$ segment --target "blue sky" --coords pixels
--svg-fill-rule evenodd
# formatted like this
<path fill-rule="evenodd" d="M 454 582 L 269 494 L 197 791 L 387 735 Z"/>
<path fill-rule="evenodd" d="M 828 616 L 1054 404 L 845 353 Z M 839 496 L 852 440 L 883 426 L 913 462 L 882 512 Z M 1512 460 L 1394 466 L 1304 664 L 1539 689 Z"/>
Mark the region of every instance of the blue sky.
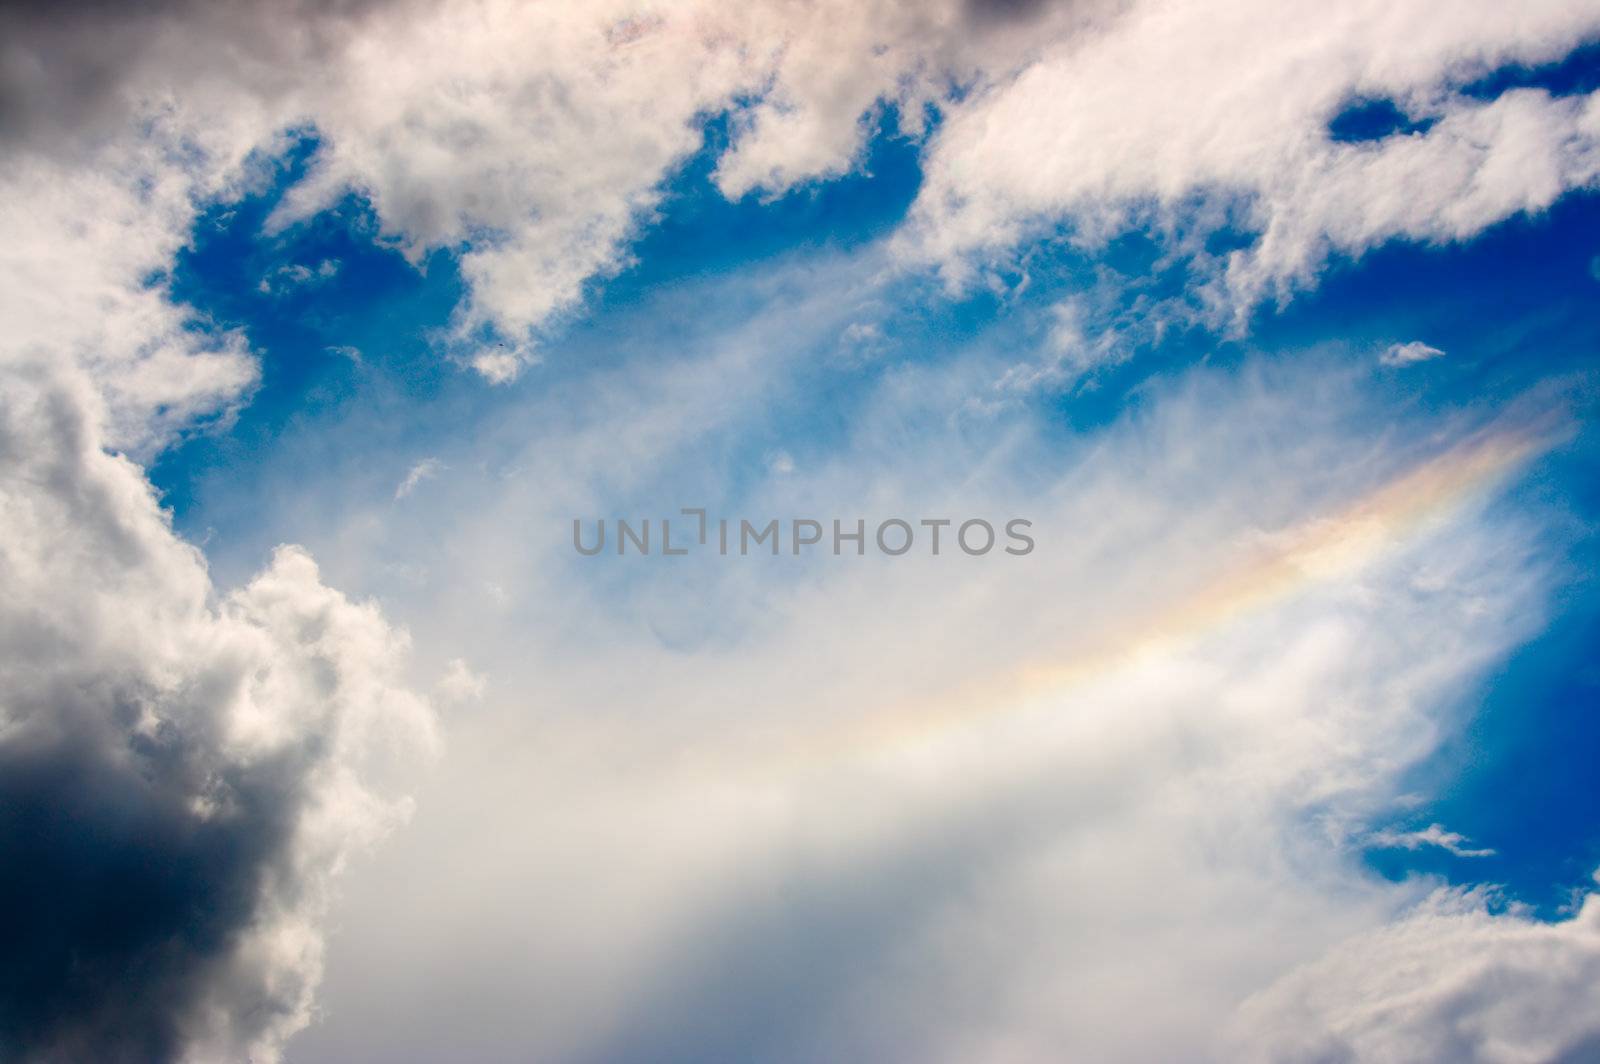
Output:
<path fill-rule="evenodd" d="M 301 140 L 278 160 L 267 187 L 203 212 L 165 285 L 212 329 L 241 329 L 262 359 L 262 385 L 225 430 L 199 432 L 164 452 L 150 472 L 179 529 L 243 575 L 277 542 L 314 540 L 335 491 L 385 499 L 416 457 L 459 446 L 464 426 L 515 420 L 525 393 L 616 366 L 643 333 L 663 361 L 691 353 L 696 329 L 678 316 L 681 293 L 787 262 L 849 254 L 879 241 L 902 222 L 920 183 L 916 141 L 899 132 L 893 111 L 883 114 L 852 172 L 770 197 L 723 198 L 709 178 L 727 143 L 726 117 L 707 123 L 704 147 L 673 173 L 617 275 L 591 281 L 581 307 L 548 327 L 538 367 L 512 385 L 494 389 L 440 357 L 440 341 L 463 290 L 452 254 L 439 250 L 415 266 L 380 238 L 371 205 L 358 195 L 274 237 L 261 227 L 285 189 L 301 178 L 316 140 Z M 1549 549 L 1561 559 L 1563 585 L 1545 629 L 1460 700 L 1468 727 L 1410 773 L 1423 801 L 1393 825 L 1411 831 L 1442 821 L 1496 855 L 1463 859 L 1436 848 L 1370 850 L 1369 864 L 1387 878 L 1429 873 L 1459 884 L 1493 883 L 1554 918 L 1600 863 L 1600 786 L 1592 777 L 1597 697 L 1594 523 L 1600 516 L 1590 377 L 1600 332 L 1594 262 L 1600 258 L 1600 199 L 1580 193 L 1537 215 L 1515 217 L 1457 245 L 1430 246 L 1401 241 L 1329 264 L 1314 290 L 1254 311 L 1244 335 L 1198 326 L 1182 327 L 1080 385 L 1034 399 L 1062 437 L 1089 435 L 1139 403 L 1148 383 L 1198 364 L 1229 370 L 1248 360 L 1292 360 L 1331 345 L 1344 357 L 1372 364 L 1365 390 L 1394 417 L 1486 408 L 1532 390 L 1571 414 L 1573 435 L 1514 487 L 1509 504 L 1550 512 Z M 1137 314 L 1135 298 L 1182 298 L 1187 265 L 1164 258 L 1158 237 L 1134 231 L 1090 252 L 1067 246 L 1065 233 L 1027 249 L 1030 283 L 1020 291 L 949 298 L 916 279 L 900 282 L 878 306 L 888 337 L 869 357 L 840 361 L 819 350 L 786 404 L 741 438 L 723 477 L 759 476 L 764 457 L 778 448 L 827 455 L 871 384 L 902 365 L 958 358 L 971 346 L 1031 345 L 1051 305 L 1110 269 L 1126 284 L 1106 315 Z M 1532 83 L 1563 93 L 1587 91 L 1600 67 L 1591 48 L 1572 61 L 1534 71 L 1508 67 L 1480 80 L 1482 93 Z M 1354 105 L 1330 124 L 1340 139 L 1371 140 L 1409 131 L 1383 102 Z M 1418 337 L 1449 356 L 1398 371 L 1376 365 L 1376 352 Z M 328 279 L 283 282 L 281 270 L 337 264 Z M 1248 242 L 1248 232 L 1213 235 L 1216 246 Z"/>

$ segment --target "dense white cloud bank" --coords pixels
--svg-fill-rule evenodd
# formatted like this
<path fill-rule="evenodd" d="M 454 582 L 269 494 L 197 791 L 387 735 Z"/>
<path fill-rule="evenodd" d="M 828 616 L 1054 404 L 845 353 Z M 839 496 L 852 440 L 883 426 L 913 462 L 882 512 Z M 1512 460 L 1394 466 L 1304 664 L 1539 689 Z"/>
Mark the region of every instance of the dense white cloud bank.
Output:
<path fill-rule="evenodd" d="M 1091 241 L 1134 223 L 1172 228 L 1193 237 L 1228 223 L 1259 235 L 1250 245 L 1212 264 L 1214 309 L 1234 314 L 1308 284 L 1331 253 L 1357 254 L 1387 239 L 1459 240 L 1519 211 L 1539 210 L 1569 189 L 1593 185 L 1600 174 L 1600 97 L 1552 98 L 1542 90 L 1518 90 L 1485 102 L 1454 91 L 1500 65 L 1551 63 L 1600 31 L 1600 5 L 1553 0 L 1510 6 L 1489 2 L 1440 7 L 1424 3 L 1283 4 L 1264 1 L 1221 4 L 1157 2 L 1133 4 L 1100 32 L 1053 48 L 1013 80 L 953 109 L 926 153 L 927 178 L 912 218 L 910 245 L 962 278 L 985 253 L 1005 252 L 1028 236 L 1063 221 Z M 1351 143 L 1335 141 L 1328 124 L 1346 106 L 1364 100 L 1393 100 L 1408 117 L 1433 121 L 1427 129 Z"/>

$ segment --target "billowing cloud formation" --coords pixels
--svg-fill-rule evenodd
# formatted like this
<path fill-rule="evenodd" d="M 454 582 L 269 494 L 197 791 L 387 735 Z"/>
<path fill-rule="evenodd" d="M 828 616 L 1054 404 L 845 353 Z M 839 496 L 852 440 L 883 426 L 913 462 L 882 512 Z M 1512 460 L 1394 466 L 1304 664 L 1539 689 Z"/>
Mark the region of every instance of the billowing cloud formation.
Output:
<path fill-rule="evenodd" d="M 440 4 L 425 17 L 393 20 L 347 53 L 329 90 L 301 104 L 324 142 L 309 178 L 289 196 L 272 224 L 284 225 L 322 207 L 348 187 L 368 193 L 390 233 L 413 256 L 437 247 L 460 248 L 470 293 L 457 321 L 457 336 L 473 364 L 492 380 L 508 379 L 532 354 L 527 334 L 577 303 L 586 282 L 626 262 L 626 241 L 655 208 L 661 182 L 700 145 L 706 116 L 731 110 L 734 142 L 715 172 L 718 186 L 731 197 L 841 173 L 852 166 L 881 99 L 901 105 L 905 129 L 920 130 L 924 109 L 943 97 L 958 69 L 971 78 L 993 66 L 1008 70 L 1032 45 L 1024 28 L 1008 23 L 973 27 L 960 4 L 602 4 L 555 6 L 471 2 Z M 486 326 L 517 342 L 511 349 L 473 350 L 473 341 Z"/>
<path fill-rule="evenodd" d="M 1208 283 L 1205 313 L 1228 316 L 1308 283 L 1330 252 L 1358 253 L 1384 239 L 1455 240 L 1594 181 L 1600 169 L 1600 105 L 1523 89 L 1484 101 L 1455 91 L 1498 64 L 1550 62 L 1600 31 L 1600 9 L 1553 0 L 1511 7 L 1483 0 L 1444 18 L 1425 1 L 1288 8 L 1269 2 L 887 3 L 530 5 L 481 0 L 421 4 L 373 2 L 311 12 L 300 5 L 143 5 L 114 16 L 12 14 L 4 63 L 8 127 L 22 145 L 87 144 L 87 117 L 108 113 L 170 124 L 210 143 L 210 166 L 228 167 L 290 128 L 312 130 L 321 142 L 311 172 L 273 217 L 275 227 L 306 217 L 351 188 L 370 196 L 387 234 L 415 258 L 439 247 L 459 252 L 469 287 L 449 349 L 493 380 L 508 380 L 534 358 L 539 331 L 579 304 L 586 284 L 624 265 L 628 240 L 656 209 L 662 182 L 701 144 L 704 119 L 726 112 L 733 137 L 714 174 L 724 194 L 775 193 L 852 168 L 881 108 L 894 106 L 902 131 L 922 137 L 933 113 L 942 121 L 925 150 L 926 181 L 900 245 L 910 263 L 937 263 L 957 285 L 1025 238 L 1062 222 L 1090 241 L 1140 219 L 1165 226 Z M 1392 98 L 1417 130 L 1353 143 L 1333 138 L 1328 124 L 1347 104 Z M 1247 247 L 1217 259 L 1191 238 L 1228 225 L 1253 235 Z"/>
<path fill-rule="evenodd" d="M 259 370 L 241 335 L 220 333 L 169 299 L 163 279 L 201 198 L 225 193 L 246 176 L 226 134 L 208 137 L 159 117 L 136 136 L 114 137 L 91 150 L 89 166 L 46 152 L 11 152 L 0 166 L 0 216 L 8 235 L 0 266 L 0 576 L 0 834 L 8 865 L 0 884 L 8 948 L 0 972 L 0 1055 L 20 1061 L 274 1060 L 284 1037 L 306 1024 L 321 968 L 321 922 L 332 878 L 352 849 L 377 838 L 406 813 L 396 780 L 383 780 L 433 744 L 430 710 L 401 681 L 405 639 L 368 606 L 355 605 L 325 586 L 305 552 L 285 547 L 253 583 L 218 600 L 200 553 L 175 536 L 139 466 L 115 451 L 145 457 L 199 422 L 227 417 L 254 385 Z"/>
<path fill-rule="evenodd" d="M 6 950 L 0 964 L 0 1056 L 18 1061 L 274 1060 L 282 1039 L 306 1023 L 321 968 L 320 918 L 329 900 L 330 879 L 352 848 L 375 839 L 405 814 L 407 806 L 378 783 L 433 743 L 430 712 L 399 679 L 405 640 L 370 607 L 354 604 L 322 584 L 309 555 L 287 547 L 247 586 L 217 602 L 200 554 L 174 536 L 138 467 L 101 449 L 100 399 L 78 371 L 36 362 L 7 364 L 0 372 L 0 695 L 0 847 L 7 856 L 0 901 Z"/>
<path fill-rule="evenodd" d="M 1235 312 L 1309 282 L 1330 252 L 1357 254 L 1388 238 L 1455 241 L 1519 211 L 1544 208 L 1566 189 L 1591 185 L 1600 174 L 1600 96 L 1555 98 L 1540 90 L 1516 91 L 1485 101 L 1455 91 L 1498 65 L 1551 62 L 1600 30 L 1600 6 L 1551 0 L 1509 8 L 1490 2 L 1455 9 L 1447 19 L 1429 4 L 1374 2 L 1328 7 L 1242 0 L 1224 5 L 1168 2 L 1137 3 L 1101 34 L 1055 45 L 1017 78 L 952 111 L 928 151 L 926 183 L 914 212 L 910 245 L 944 263 L 957 281 L 970 271 L 972 256 L 1001 251 L 1057 222 L 1072 221 L 1079 236 L 1092 240 L 1137 221 L 1193 234 L 1233 224 L 1258 236 L 1249 246 L 1211 264 L 1214 307 Z M 1355 142 L 1336 141 L 1328 125 L 1346 106 L 1369 99 L 1391 99 L 1426 128 Z"/>
<path fill-rule="evenodd" d="M 103 150 L 95 167 L 72 168 L 41 157 L 17 154 L 0 161 L 0 224 L 8 236 L 0 255 L 0 316 L 7 324 L 0 342 L 0 364 L 47 358 L 88 370 L 104 407 L 104 444 L 145 457 L 194 421 L 227 413 L 255 384 L 259 370 L 242 337 L 199 327 L 192 314 L 172 303 L 161 280 L 186 236 L 197 196 L 219 193 L 227 186 L 222 177 L 181 164 L 185 140 L 177 131 L 163 127 Z"/>
<path fill-rule="evenodd" d="M 1346 943 L 1321 960 L 1289 976 L 1248 1003 L 1241 1015 L 1241 1030 L 1247 1031 L 1238 1059 L 1279 1062 L 1394 1061 L 1450 1060 L 1470 1064 L 1584 1064 L 1600 1054 L 1600 895 L 1588 894 L 1572 919 L 1550 925 L 1518 914 L 1490 915 L 1481 892 L 1442 891 L 1396 924 Z"/>

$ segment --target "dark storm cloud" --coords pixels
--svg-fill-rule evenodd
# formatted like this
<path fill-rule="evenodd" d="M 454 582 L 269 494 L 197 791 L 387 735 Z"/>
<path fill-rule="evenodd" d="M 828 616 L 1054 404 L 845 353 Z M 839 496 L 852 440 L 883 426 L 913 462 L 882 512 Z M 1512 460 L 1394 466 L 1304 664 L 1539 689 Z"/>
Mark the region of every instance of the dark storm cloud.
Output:
<path fill-rule="evenodd" d="M 217 605 L 199 554 L 176 538 L 137 468 L 103 451 L 85 385 L 60 368 L 0 365 L 0 668 L 0 1060 L 10 1064 L 156 1064 L 189 1059 L 233 1061 L 273 1055 L 283 1038 L 304 1024 L 319 969 L 315 921 L 345 848 L 380 827 L 386 803 L 355 783 L 365 727 L 386 728 L 385 739 L 403 738 L 405 713 L 426 713 L 426 705 L 389 682 L 393 649 L 400 644 L 374 610 L 354 605 L 320 584 L 309 555 L 281 548 L 263 576 Z"/>
<path fill-rule="evenodd" d="M 205 708 L 174 703 L 217 692 L 220 675 L 164 698 L 128 654 L 113 651 L 98 661 L 91 649 L 103 634 L 59 622 L 52 607 L 80 598 L 80 588 L 60 586 L 53 602 L 29 601 L 30 548 L 36 541 L 26 527 L 5 529 L 8 549 L 0 564 L 9 599 L 0 609 L 0 722 L 0 943 L 0 1060 L 27 1062 L 158 1062 L 176 1059 L 185 1043 L 184 1030 L 211 977 L 257 909 L 261 876 L 283 855 L 297 800 L 296 773 L 258 769 L 245 774 L 222 757 Z M 91 424 L 80 399 L 42 370 L 7 372 L 0 416 L 0 514 L 23 509 L 70 524 L 52 545 L 64 551 L 88 547 L 83 573 L 101 587 L 115 586 L 116 575 L 162 569 L 161 543 L 121 504 L 114 479 L 97 474 Z M 150 625 L 132 601 L 124 625 Z"/>
<path fill-rule="evenodd" d="M 0 143 L 60 150 L 117 130 L 143 97 L 204 91 L 206 79 L 216 77 L 266 94 L 292 87 L 301 69 L 329 58 L 368 15 L 404 0 L 149 0 L 140 3 L 111 0 L 25 0 L 0 4 Z"/>
<path fill-rule="evenodd" d="M 122 728 L 47 729 L 53 734 L 10 737 L 0 746 L 0 853 L 6 854 L 0 899 L 0 1058 L 10 1061 L 157 1062 L 178 1059 L 191 1018 L 257 909 L 262 877 L 283 861 L 298 804 L 297 771 L 282 762 L 245 771 L 228 770 L 213 753 L 169 727 L 144 742 L 118 743 L 138 706 L 109 691 L 90 691 L 75 696 L 108 699 L 109 706 L 37 707 L 51 718 L 121 717 Z M 211 816 L 200 815 L 193 803 L 218 768 L 225 774 L 208 788 L 227 792 L 226 808 Z"/>

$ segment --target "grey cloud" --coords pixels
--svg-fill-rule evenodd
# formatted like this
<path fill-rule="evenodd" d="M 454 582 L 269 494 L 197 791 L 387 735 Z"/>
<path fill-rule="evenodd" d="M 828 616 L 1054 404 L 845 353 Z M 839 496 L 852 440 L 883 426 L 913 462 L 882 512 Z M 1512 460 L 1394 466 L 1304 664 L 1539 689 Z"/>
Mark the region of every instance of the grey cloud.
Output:
<path fill-rule="evenodd" d="M 154 0 L 138 3 L 91 0 L 57 3 L 28 0 L 0 6 L 0 143 L 59 150 L 115 132 L 131 116 L 144 95 L 185 94 L 204 78 L 217 77 L 268 92 L 285 90 L 295 82 L 300 65 L 327 60 L 366 16 L 402 0 L 268 0 Z"/>
<path fill-rule="evenodd" d="M 0 967 L 0 1051 L 9 1060 L 144 1062 L 180 1059 L 187 1029 L 211 982 L 224 973 L 240 934 L 253 921 L 266 874 L 284 874 L 291 826 L 303 803 L 304 768 L 292 756 L 250 769 L 227 765 L 214 746 L 169 726 L 143 741 L 128 738 L 141 696 L 104 687 L 77 695 L 87 705 L 35 707 L 43 714 L 79 717 L 81 726 L 47 735 L 10 737 L 0 747 L 0 849 L 6 854 L 7 872 L 0 880 L 0 931 L 8 945 Z M 191 800 L 207 788 L 227 791 L 233 808 L 218 816 L 198 816 Z M 283 1006 L 263 993 L 255 1005 L 272 1012 Z"/>
<path fill-rule="evenodd" d="M 968 18 L 974 22 L 981 23 L 1032 20 L 1057 0 L 965 0 L 964 6 Z"/>
<path fill-rule="evenodd" d="M 399 686 L 393 673 L 405 642 L 376 613 L 323 587 L 307 554 L 286 547 L 251 585 L 217 602 L 198 553 L 175 537 L 137 467 L 100 449 L 96 407 L 85 382 L 66 371 L 25 364 L 0 369 L 0 582 L 8 591 L 0 606 L 0 914 L 0 1058 L 22 1062 L 156 1062 L 190 1060 L 275 1060 L 283 1038 L 308 1022 L 311 993 L 320 975 L 319 920 L 331 875 L 349 849 L 380 834 L 404 808 L 367 787 L 371 736 L 424 745 L 430 736 L 427 705 Z"/>

